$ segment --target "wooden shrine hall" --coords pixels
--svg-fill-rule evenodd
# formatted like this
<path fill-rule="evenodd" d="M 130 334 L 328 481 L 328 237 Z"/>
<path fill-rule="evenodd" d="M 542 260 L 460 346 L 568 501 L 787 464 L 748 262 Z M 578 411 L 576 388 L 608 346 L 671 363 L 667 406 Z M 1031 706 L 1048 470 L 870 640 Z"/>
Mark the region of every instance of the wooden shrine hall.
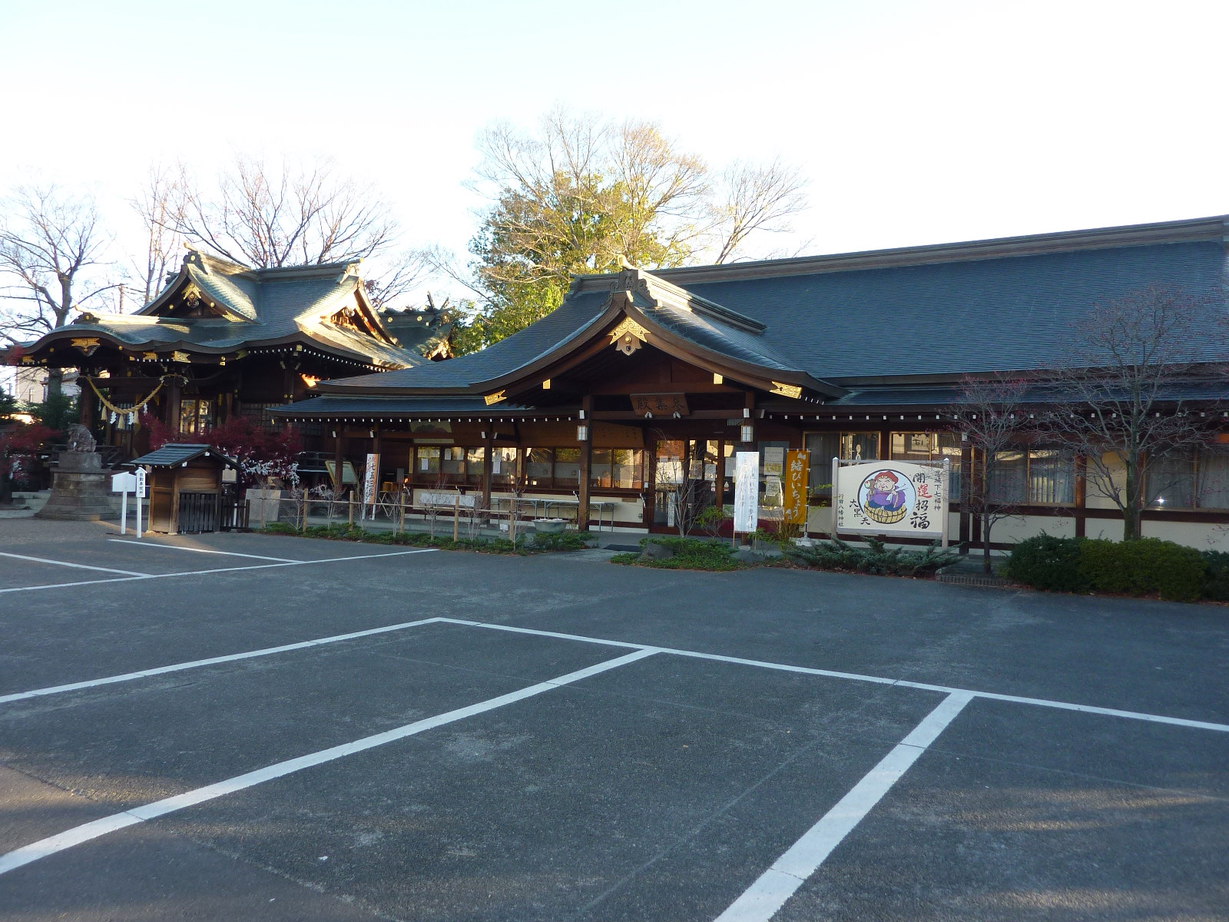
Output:
<path fill-rule="evenodd" d="M 961 383 L 971 376 L 1026 373 L 1072 363 L 1071 334 L 1102 305 L 1154 285 L 1188 292 L 1212 329 L 1224 329 L 1227 220 L 1213 218 L 794 259 L 576 277 L 564 304 L 538 323 L 480 352 L 444 362 L 321 382 L 308 399 L 273 411 L 275 416 L 316 427 L 338 470 L 378 458 L 377 482 L 414 493 L 455 489 L 486 509 L 511 498 L 574 504 L 581 525 L 599 516 L 629 530 L 667 530 L 677 526 L 678 497 L 720 507 L 731 502 L 732 454 L 737 450 L 759 451 L 761 508 L 773 509 L 786 450 L 810 450 L 806 532 L 831 534 L 831 459 L 951 460 L 952 535 L 976 544 L 974 525 L 960 501 L 971 454 L 960 433 Z M 1122 516 L 1085 487 L 1086 470 L 1071 450 L 1025 441 L 1000 459 L 1009 473 L 996 488 L 1020 513 L 1003 532 L 1016 539 L 1040 532 L 1113 536 Z M 1197 543 L 1229 522 L 1229 456 L 1202 449 L 1172 460 L 1179 485 L 1144 517 L 1147 533 Z M 1229 358 L 1221 335 L 1186 344 L 1185 363 L 1210 369 Z M 1175 398 L 1173 408 L 1219 406 L 1229 387 L 1223 383 Z"/>
<path fill-rule="evenodd" d="M 72 323 L 8 351 L 8 362 L 22 366 L 80 370 L 82 424 L 93 430 L 100 444 L 115 446 L 125 459 L 148 451 L 148 430 L 138 425 L 141 413 L 152 414 L 174 433 L 199 440 L 209 429 L 236 416 L 248 417 L 258 428 L 280 426 L 269 410 L 308 396 L 320 379 L 411 367 L 426 361 L 419 353 L 400 347 L 369 302 L 357 262 L 253 270 L 191 249 L 178 272 L 154 301 L 132 314 L 80 314 Z"/>

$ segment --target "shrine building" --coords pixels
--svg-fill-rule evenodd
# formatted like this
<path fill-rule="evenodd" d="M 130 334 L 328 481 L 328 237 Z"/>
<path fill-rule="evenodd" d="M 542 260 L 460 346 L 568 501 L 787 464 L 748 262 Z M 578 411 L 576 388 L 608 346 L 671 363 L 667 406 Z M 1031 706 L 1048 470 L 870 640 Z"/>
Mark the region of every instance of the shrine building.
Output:
<path fill-rule="evenodd" d="M 400 346 L 369 301 L 356 262 L 276 268 L 253 269 L 193 250 L 156 300 L 132 314 L 80 314 L 74 322 L 9 351 L 8 362 L 24 368 L 79 369 L 81 423 L 91 429 L 113 457 L 122 461 L 150 450 L 148 428 L 138 425 L 141 413 L 151 414 L 180 436 L 200 439 L 209 429 L 236 416 L 248 417 L 258 428 L 283 425 L 269 414 L 273 408 L 307 397 L 319 380 L 409 367 L 426 361 L 421 354 Z M 306 442 L 312 442 L 310 427 L 305 427 Z"/>

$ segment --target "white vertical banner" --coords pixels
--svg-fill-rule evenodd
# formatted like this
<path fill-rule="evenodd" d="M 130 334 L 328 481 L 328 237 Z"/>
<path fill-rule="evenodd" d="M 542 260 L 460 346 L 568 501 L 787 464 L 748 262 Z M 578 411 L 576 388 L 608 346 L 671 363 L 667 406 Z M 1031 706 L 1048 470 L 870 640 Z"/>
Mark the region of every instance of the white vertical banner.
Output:
<path fill-rule="evenodd" d="M 738 533 L 747 533 L 754 532 L 758 525 L 759 471 L 759 452 L 736 452 L 736 465 L 733 532 Z"/>
<path fill-rule="evenodd" d="M 143 536 L 142 511 L 143 501 L 147 494 L 147 473 L 144 468 L 138 467 L 135 472 L 135 497 L 136 515 L 135 522 L 136 536 L 139 540 Z"/>
<path fill-rule="evenodd" d="M 375 508 L 378 498 L 378 493 L 380 470 L 380 453 L 368 453 L 366 457 L 366 466 L 363 487 L 363 500 L 366 516 L 373 520 L 375 516 Z"/>

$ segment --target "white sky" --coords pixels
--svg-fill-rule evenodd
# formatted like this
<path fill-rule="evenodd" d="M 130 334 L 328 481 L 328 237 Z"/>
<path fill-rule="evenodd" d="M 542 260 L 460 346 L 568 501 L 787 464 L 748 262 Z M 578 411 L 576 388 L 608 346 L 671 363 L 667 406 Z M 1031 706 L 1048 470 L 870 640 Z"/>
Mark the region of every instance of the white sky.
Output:
<path fill-rule="evenodd" d="M 878 0 L 766 0 L 762 2 L 635 0 L 606 4 L 546 0 L 254 0 L 180 4 L 151 0 L 0 0 L 0 76 L 8 107 L 0 142 L 0 192 L 18 182 L 45 181 L 93 191 L 116 226 L 131 219 L 123 203 L 137 193 L 153 162 L 181 159 L 206 175 L 241 151 L 279 160 L 332 156 L 343 171 L 380 189 L 406 228 L 408 246 L 437 243 L 463 253 L 482 203 L 462 187 L 476 163 L 475 136 L 496 119 L 531 127 L 552 106 L 656 121 L 677 144 L 720 166 L 735 158 L 766 161 L 778 155 L 805 168 L 812 205 L 793 240 L 762 239 L 759 251 L 839 252 L 1227 214 L 1224 38 L 1229 31 L 1226 0 Z"/>

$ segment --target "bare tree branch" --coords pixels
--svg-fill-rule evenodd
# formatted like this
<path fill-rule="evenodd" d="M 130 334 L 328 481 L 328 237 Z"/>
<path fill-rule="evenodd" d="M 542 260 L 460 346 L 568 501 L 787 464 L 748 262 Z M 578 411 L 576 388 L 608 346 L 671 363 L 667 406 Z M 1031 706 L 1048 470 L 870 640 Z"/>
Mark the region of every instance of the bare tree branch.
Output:
<path fill-rule="evenodd" d="M 300 169 L 284 163 L 277 168 L 259 160 L 240 157 L 230 170 L 218 176 L 216 188 L 208 192 L 182 169 L 171 185 L 174 193 L 167 201 L 174 204 L 164 217 L 146 209 L 146 219 L 200 245 L 220 257 L 239 264 L 263 268 L 300 264 L 315 264 L 372 257 L 385 252 L 395 243 L 399 227 L 376 192 L 338 175 L 330 162 Z"/>
<path fill-rule="evenodd" d="M 1209 444 L 1210 431 L 1187 394 L 1197 394 L 1199 386 L 1224 374 L 1201 361 L 1196 348 L 1208 337 L 1206 304 L 1187 293 L 1153 286 L 1100 306 L 1075 334 L 1078 343 L 1064 369 L 1052 372 L 1045 384 L 1066 398 L 1064 404 L 1046 416 L 1046 427 L 1053 437 L 1075 448 L 1087 461 L 1089 487 L 1120 510 L 1124 517 L 1124 539 L 1139 538 L 1142 511 L 1153 502 L 1164 485 L 1150 482 L 1150 475 L 1159 460 Z"/>
<path fill-rule="evenodd" d="M 805 191 L 806 181 L 798 167 L 786 165 L 779 160 L 760 166 L 740 162 L 729 168 L 723 176 L 726 193 L 723 203 L 717 207 L 716 230 L 721 242 L 714 262 L 720 264 L 729 261 L 748 237 L 758 232 L 783 233 L 791 231 L 790 219 L 804 211 L 807 206 Z"/>
<path fill-rule="evenodd" d="M 32 308 L 7 304 L 0 308 L 0 334 L 15 342 L 17 333 L 44 333 L 67 324 L 73 311 L 96 300 L 104 293 L 118 286 L 114 284 L 98 284 L 84 296 L 77 297 L 77 287 L 91 275 L 91 271 L 105 265 L 103 257 L 111 239 L 102 229 L 92 200 L 70 197 L 53 186 L 20 188 L 5 204 L 0 232 L 0 275 L 10 278 L 10 284 L 4 287 L 5 300 L 34 304 Z"/>

